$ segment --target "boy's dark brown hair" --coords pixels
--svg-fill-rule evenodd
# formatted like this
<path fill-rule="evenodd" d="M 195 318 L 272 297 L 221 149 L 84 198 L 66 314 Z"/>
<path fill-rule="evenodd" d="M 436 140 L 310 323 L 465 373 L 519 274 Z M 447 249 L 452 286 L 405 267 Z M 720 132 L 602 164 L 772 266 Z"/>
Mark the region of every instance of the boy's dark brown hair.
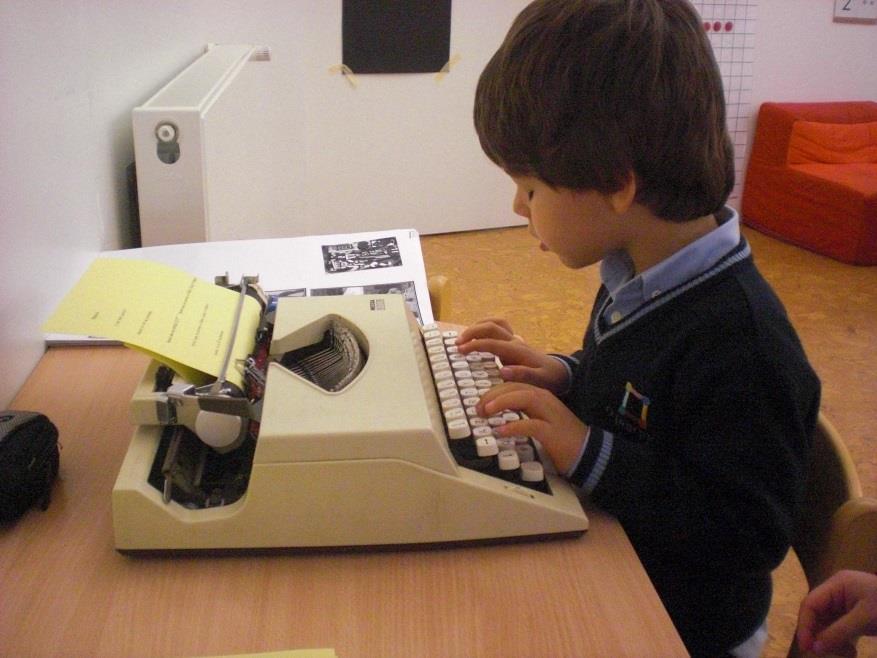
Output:
<path fill-rule="evenodd" d="M 727 132 L 722 81 L 699 15 L 686 0 L 537 0 L 523 10 L 480 77 L 475 97 L 474 124 L 486 155 L 510 174 L 534 176 L 553 186 L 610 193 L 620 190 L 632 171 L 638 184 L 635 200 L 665 220 L 685 221 L 715 212 L 723 206 L 734 185 L 734 151 Z"/>

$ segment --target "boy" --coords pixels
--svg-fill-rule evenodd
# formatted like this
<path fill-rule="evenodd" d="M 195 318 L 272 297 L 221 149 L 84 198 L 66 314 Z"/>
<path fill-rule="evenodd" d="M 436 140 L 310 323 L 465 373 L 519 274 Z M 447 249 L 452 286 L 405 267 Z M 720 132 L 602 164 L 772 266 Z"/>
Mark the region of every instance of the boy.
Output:
<path fill-rule="evenodd" d="M 538 0 L 523 10 L 480 78 L 475 101 L 475 124 L 483 149 L 517 184 L 513 210 L 529 220 L 529 232 L 568 267 L 579 268 L 601 261 L 602 281 L 580 351 L 570 356 L 547 355 L 527 347 L 502 320 L 486 320 L 470 327 L 458 338 L 460 352 L 490 351 L 502 360 L 504 383 L 483 396 L 479 410 L 485 416 L 507 408 L 525 411 L 529 418 L 503 426 L 504 435 L 528 434 L 540 441 L 560 472 L 620 520 L 691 654 L 757 656 L 767 635 L 764 625 L 771 598 L 771 572 L 787 552 L 796 509 L 804 487 L 807 454 L 818 411 L 820 386 L 779 301 L 755 268 L 735 212 L 723 206 L 733 186 L 733 152 L 727 132 L 721 79 L 699 16 L 685 0 Z"/>

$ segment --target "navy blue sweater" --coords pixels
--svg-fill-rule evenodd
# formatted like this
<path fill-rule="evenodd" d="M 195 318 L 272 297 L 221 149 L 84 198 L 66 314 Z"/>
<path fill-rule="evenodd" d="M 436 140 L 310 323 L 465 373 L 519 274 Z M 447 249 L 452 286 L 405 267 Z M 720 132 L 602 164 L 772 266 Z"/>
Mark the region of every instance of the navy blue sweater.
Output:
<path fill-rule="evenodd" d="M 565 402 L 591 429 L 590 440 L 570 481 L 587 489 L 593 502 L 619 518 L 689 651 L 694 655 L 721 655 L 751 635 L 766 616 L 771 596 L 771 572 L 787 553 L 797 510 L 803 494 L 807 458 L 819 408 L 820 385 L 780 302 L 755 267 L 744 240 L 739 246 L 704 274 L 652 300 L 610 329 L 599 317 L 609 295 L 604 287 L 599 291 L 581 350 L 570 357 L 574 376 Z"/>

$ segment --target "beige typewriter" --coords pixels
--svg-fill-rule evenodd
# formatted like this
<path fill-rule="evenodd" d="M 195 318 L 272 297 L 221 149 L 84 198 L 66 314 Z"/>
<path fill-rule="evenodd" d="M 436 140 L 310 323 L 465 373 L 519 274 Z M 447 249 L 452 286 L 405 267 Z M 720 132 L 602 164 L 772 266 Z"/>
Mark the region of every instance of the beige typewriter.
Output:
<path fill-rule="evenodd" d="M 245 280 L 238 288 L 240 294 L 259 297 L 264 310 L 252 353 L 243 364 L 226 359 L 226 367 L 244 370 L 245 391 L 220 377 L 207 386 L 193 386 L 154 361 L 147 370 L 132 399 L 131 411 L 136 428 L 113 490 L 112 505 L 116 548 L 121 551 L 299 548 L 434 544 L 582 534 L 589 524 L 575 491 L 556 472 L 537 444 L 530 438 L 496 439 L 493 428 L 515 416 L 479 417 L 473 407 L 481 391 L 499 381 L 496 359 L 489 354 L 456 355 L 452 334 L 434 325 L 420 328 L 400 295 L 265 299 L 254 280 Z"/>

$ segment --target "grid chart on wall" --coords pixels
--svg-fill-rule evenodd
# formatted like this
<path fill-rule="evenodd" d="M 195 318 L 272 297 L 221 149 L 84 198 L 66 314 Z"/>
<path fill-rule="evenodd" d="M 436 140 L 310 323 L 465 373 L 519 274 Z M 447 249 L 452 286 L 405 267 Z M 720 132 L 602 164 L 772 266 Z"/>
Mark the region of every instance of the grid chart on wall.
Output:
<path fill-rule="evenodd" d="M 694 0 L 693 4 L 699 12 L 720 69 L 724 87 L 728 128 L 735 152 L 735 186 L 730 196 L 731 201 L 739 200 L 744 173 L 743 166 L 746 151 L 751 110 L 751 91 L 752 85 L 757 1 L 753 0 Z"/>

